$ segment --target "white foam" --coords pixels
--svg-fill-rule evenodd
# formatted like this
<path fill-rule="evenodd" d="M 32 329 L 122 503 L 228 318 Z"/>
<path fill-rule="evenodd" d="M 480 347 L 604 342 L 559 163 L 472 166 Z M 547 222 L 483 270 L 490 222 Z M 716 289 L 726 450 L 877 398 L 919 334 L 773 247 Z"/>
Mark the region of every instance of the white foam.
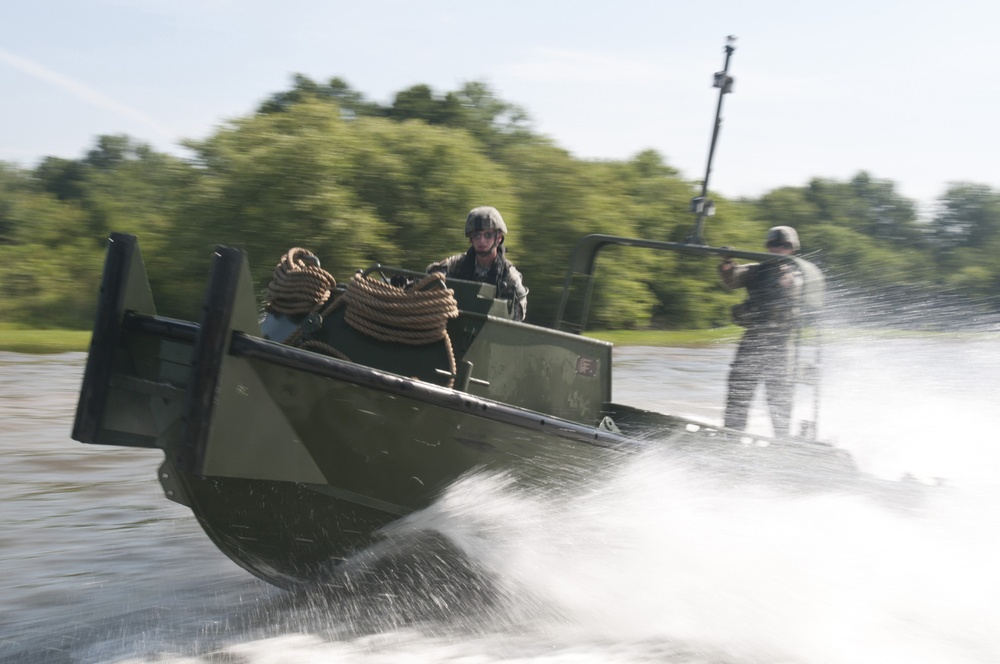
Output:
<path fill-rule="evenodd" d="M 1000 617 L 1000 574 L 993 562 L 1000 553 L 1000 541 L 992 525 L 999 513 L 967 495 L 944 494 L 919 514 L 893 511 L 864 497 L 836 494 L 805 496 L 763 491 L 721 490 L 715 483 L 671 462 L 669 455 L 651 453 L 573 495 L 553 500 L 513 491 L 496 477 L 469 477 L 412 523 L 441 530 L 481 565 L 509 584 L 536 612 L 539 604 L 549 607 L 552 624 L 590 638 L 636 642 L 662 641 L 696 644 L 741 658 L 791 657 L 796 661 L 830 664 L 897 661 L 915 662 L 981 662 L 1000 657 L 1000 638 L 995 633 Z"/>

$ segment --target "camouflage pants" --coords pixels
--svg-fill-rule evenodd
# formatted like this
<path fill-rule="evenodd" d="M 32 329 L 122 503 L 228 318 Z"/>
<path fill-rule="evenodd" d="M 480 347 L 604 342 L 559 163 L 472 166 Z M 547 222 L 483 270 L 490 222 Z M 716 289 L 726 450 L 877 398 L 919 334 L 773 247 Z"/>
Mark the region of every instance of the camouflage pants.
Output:
<path fill-rule="evenodd" d="M 790 432 L 793 390 L 792 375 L 792 346 L 790 333 L 748 330 L 741 340 L 729 374 L 724 423 L 726 427 L 741 430 L 745 429 L 750 404 L 757 385 L 763 382 L 771 421 L 775 437 L 787 437 Z"/>

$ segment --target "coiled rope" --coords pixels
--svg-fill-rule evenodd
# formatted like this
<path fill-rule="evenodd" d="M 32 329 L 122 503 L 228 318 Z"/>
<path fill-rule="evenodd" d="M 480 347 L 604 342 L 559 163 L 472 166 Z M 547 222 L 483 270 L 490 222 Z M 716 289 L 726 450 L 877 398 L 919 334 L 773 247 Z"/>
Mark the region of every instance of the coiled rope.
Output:
<path fill-rule="evenodd" d="M 382 281 L 355 274 L 348 286 L 344 297 L 346 306 L 345 319 L 353 328 L 378 340 L 414 345 L 422 345 L 448 338 L 446 327 L 448 319 L 457 317 L 459 313 L 453 291 L 444 287 L 444 273 L 432 273 L 406 290 Z"/>
<path fill-rule="evenodd" d="M 355 274 L 340 298 L 335 295 L 336 280 L 319 266 L 319 260 L 307 249 L 293 248 L 286 253 L 276 267 L 267 291 L 267 310 L 288 315 L 307 315 L 307 320 L 319 325 L 334 309 L 344 306 L 344 321 L 357 331 L 378 340 L 409 345 L 425 345 L 443 340 L 447 351 L 450 372 L 453 378 L 456 372 L 454 352 L 447 330 L 447 320 L 458 316 L 459 312 L 453 291 L 444 286 L 444 273 L 433 273 L 406 288 L 397 287 L 380 279 L 369 278 L 359 273 Z M 307 338 L 301 326 L 283 342 L 350 361 L 346 355 L 328 344 Z"/>
<path fill-rule="evenodd" d="M 447 331 L 447 320 L 458 316 L 459 312 L 453 291 L 444 286 L 445 275 L 441 273 L 432 273 L 405 290 L 382 281 L 368 278 L 359 273 L 352 278 L 342 299 L 346 302 L 345 320 L 352 328 L 379 340 L 410 345 L 422 345 L 443 341 L 446 348 L 451 377 L 448 382 L 448 387 L 453 386 L 457 368 L 452 344 Z"/>
<path fill-rule="evenodd" d="M 304 248 L 291 248 L 281 259 L 274 271 L 272 279 L 268 287 L 266 308 L 270 311 L 288 315 L 315 314 L 330 297 L 336 287 L 336 282 L 332 275 L 320 267 L 319 258 Z"/>
<path fill-rule="evenodd" d="M 453 290 L 444 287 L 444 274 L 436 272 L 426 276 L 406 290 L 356 273 L 351 279 L 343 298 L 347 307 L 344 311 L 344 320 L 357 331 L 379 340 L 417 346 L 443 341 L 448 354 L 448 368 L 452 375 L 448 382 L 448 387 L 455 385 L 455 350 L 448 335 L 448 318 L 458 318 L 458 303 Z"/>

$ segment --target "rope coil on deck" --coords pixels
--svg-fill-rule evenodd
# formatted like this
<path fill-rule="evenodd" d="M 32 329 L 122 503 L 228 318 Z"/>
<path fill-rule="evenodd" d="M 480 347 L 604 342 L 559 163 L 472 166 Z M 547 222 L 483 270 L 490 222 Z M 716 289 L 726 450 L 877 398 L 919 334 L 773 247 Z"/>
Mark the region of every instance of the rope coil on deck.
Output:
<path fill-rule="evenodd" d="M 345 321 L 355 329 L 376 339 L 410 345 L 422 345 L 448 339 L 446 328 L 448 319 L 457 317 L 459 313 L 453 291 L 444 287 L 444 274 L 434 273 L 426 277 L 408 289 L 399 288 L 388 283 L 356 274 L 348 285 L 344 296 L 345 304 Z"/>
<path fill-rule="evenodd" d="M 452 378 L 448 385 L 453 384 L 456 367 L 454 352 L 447 330 L 447 321 L 460 315 L 453 291 L 446 287 L 444 273 L 433 273 L 403 289 L 380 279 L 369 278 L 360 273 L 355 274 L 343 294 L 337 296 L 335 279 L 319 266 L 319 259 L 305 248 L 292 248 L 282 258 L 267 289 L 267 310 L 286 315 L 306 315 L 306 319 L 283 343 L 350 361 L 346 355 L 329 344 L 311 338 L 310 326 L 319 325 L 336 309 L 344 307 L 344 321 L 358 332 L 382 341 L 417 346 L 443 341 L 447 352 Z"/>
<path fill-rule="evenodd" d="M 268 286 L 266 308 L 270 311 L 287 315 L 295 315 L 315 313 L 329 300 L 336 287 L 336 281 L 332 275 L 320 267 L 319 259 L 308 250 L 296 247 L 288 250 L 275 268 L 272 279 Z"/>
<path fill-rule="evenodd" d="M 457 368 L 454 351 L 447 329 L 447 319 L 458 317 L 459 312 L 453 291 L 444 286 L 445 277 L 444 273 L 432 273 L 406 290 L 382 281 L 368 278 L 359 273 L 353 277 L 341 299 L 345 302 L 344 320 L 353 328 L 364 334 L 383 341 L 400 343 L 408 345 L 422 345 L 444 341 L 449 363 L 449 370 L 452 377 L 448 382 L 449 387 L 453 386 Z"/>

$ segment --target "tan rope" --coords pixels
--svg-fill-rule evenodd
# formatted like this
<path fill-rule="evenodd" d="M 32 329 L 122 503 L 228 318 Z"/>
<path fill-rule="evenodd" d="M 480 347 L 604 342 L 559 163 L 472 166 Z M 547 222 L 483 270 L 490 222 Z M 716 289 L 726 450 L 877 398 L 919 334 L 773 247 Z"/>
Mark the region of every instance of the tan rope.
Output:
<path fill-rule="evenodd" d="M 456 374 L 456 363 L 450 338 L 447 333 L 447 320 L 458 316 L 459 312 L 453 291 L 445 287 L 445 274 L 432 273 L 405 290 L 381 280 L 365 277 L 361 273 L 355 274 L 343 295 L 336 298 L 336 280 L 320 267 L 318 259 L 306 249 L 292 248 L 282 258 L 276 267 L 267 291 L 266 310 L 288 315 L 318 315 L 320 323 L 337 308 L 345 306 L 344 319 L 353 329 L 379 340 L 410 345 L 425 345 L 440 341 L 445 343 L 452 376 Z M 335 348 L 318 340 L 304 339 L 301 325 L 283 342 L 349 361 L 347 356 Z"/>
<path fill-rule="evenodd" d="M 318 352 L 346 361 L 350 362 L 352 361 L 347 355 L 330 345 L 314 340 L 308 340 L 301 343 L 300 347 L 306 350 L 312 350 Z"/>
<path fill-rule="evenodd" d="M 459 312 L 453 291 L 444 286 L 445 277 L 444 273 L 432 273 L 408 289 L 399 288 L 383 281 L 356 274 L 350 282 L 342 299 L 345 304 L 344 320 L 359 332 L 383 341 L 414 345 L 423 345 L 443 340 L 447 351 L 451 376 L 456 374 L 456 363 L 450 338 L 447 332 L 447 320 L 458 316 Z M 453 377 L 448 383 L 449 387 L 455 382 Z"/>
<path fill-rule="evenodd" d="M 327 302 L 336 287 L 336 282 L 332 275 L 320 267 L 315 255 L 303 248 L 292 248 L 282 258 L 276 267 L 271 281 L 268 286 L 266 307 L 269 311 L 289 315 L 316 313 L 323 304 Z"/>
<path fill-rule="evenodd" d="M 447 337 L 447 319 L 457 317 L 459 312 L 452 290 L 444 288 L 444 276 L 441 272 L 429 275 L 409 289 L 403 289 L 376 279 L 371 279 L 358 274 L 353 277 L 345 293 L 345 320 L 354 328 L 379 340 L 415 345 L 429 344 Z"/>

